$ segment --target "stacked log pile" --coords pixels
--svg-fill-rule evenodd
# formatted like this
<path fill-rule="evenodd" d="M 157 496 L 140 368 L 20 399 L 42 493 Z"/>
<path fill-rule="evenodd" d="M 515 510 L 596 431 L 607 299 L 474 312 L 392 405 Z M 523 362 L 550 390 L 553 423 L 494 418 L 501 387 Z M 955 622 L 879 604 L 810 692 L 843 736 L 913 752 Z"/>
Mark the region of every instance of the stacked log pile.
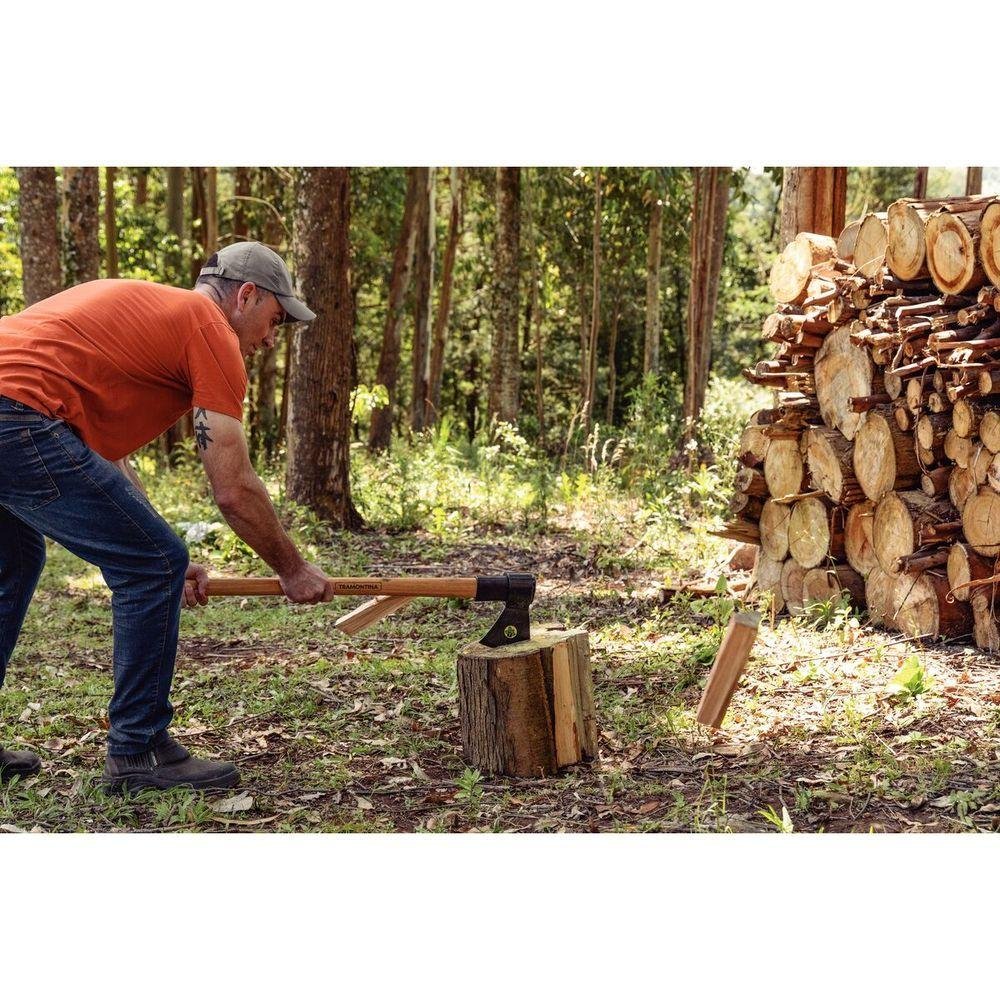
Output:
<path fill-rule="evenodd" d="M 850 224 L 838 239 L 803 232 L 780 254 L 771 272 L 770 289 L 778 306 L 764 324 L 763 339 L 774 346 L 773 356 L 743 373 L 750 382 L 774 389 L 774 406 L 756 413 L 742 435 L 732 516 L 722 535 L 759 545 L 753 588 L 767 597 L 773 612 L 799 613 L 808 602 L 849 594 L 855 604 L 867 607 L 873 621 L 915 637 L 972 637 L 981 649 L 1000 649 L 993 578 L 1000 574 L 1000 260 L 1000 199 L 970 197 L 937 201 L 904 200 Z"/>

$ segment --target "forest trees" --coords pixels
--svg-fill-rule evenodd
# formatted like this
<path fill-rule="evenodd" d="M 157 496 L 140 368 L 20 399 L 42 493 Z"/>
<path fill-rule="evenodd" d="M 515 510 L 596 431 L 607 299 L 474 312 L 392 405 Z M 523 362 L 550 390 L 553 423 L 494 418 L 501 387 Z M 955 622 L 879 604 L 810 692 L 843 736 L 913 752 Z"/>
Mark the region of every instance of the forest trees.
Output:
<path fill-rule="evenodd" d="M 301 168 L 296 188 L 295 257 L 302 296 L 317 316 L 306 334 L 295 337 L 289 387 L 287 488 L 290 498 L 307 506 L 336 527 L 351 529 L 360 526 L 361 520 L 352 502 L 350 484 L 350 432 L 354 309 L 350 286 L 350 251 L 348 237 L 350 213 L 350 171 L 346 168 Z"/>
<path fill-rule="evenodd" d="M 55 167 L 19 167 L 16 172 L 20 189 L 19 202 L 21 229 L 20 251 L 24 278 L 24 297 L 26 304 L 30 305 L 58 292 L 62 287 L 60 244 L 58 225 L 58 199 Z"/>
<path fill-rule="evenodd" d="M 519 301 L 520 197 L 520 168 L 514 167 L 497 167 L 496 186 L 497 217 L 493 277 L 493 334 L 488 403 L 490 416 L 511 423 L 517 422 L 519 407 L 520 360 L 519 349 Z"/>

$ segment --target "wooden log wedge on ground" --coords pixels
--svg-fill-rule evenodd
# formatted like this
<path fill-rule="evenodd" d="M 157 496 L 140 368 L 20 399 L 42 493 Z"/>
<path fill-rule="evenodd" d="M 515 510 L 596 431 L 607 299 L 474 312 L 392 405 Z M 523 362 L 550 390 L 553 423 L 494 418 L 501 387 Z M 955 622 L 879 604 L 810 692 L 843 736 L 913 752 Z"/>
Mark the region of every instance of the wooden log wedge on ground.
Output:
<path fill-rule="evenodd" d="M 760 616 L 752 613 L 740 612 L 731 617 L 698 706 L 696 717 L 699 723 L 716 728 L 721 725 L 740 677 L 745 667 L 759 628 Z"/>

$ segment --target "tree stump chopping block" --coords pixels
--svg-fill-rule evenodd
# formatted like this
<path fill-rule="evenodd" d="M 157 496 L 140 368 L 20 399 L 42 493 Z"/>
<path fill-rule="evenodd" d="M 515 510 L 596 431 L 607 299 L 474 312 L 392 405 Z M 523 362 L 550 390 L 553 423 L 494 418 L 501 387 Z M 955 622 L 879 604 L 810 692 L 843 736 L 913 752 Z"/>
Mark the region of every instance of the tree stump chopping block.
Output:
<path fill-rule="evenodd" d="M 531 777 L 554 775 L 561 767 L 596 757 L 597 728 L 594 704 L 588 633 L 581 629 L 563 629 L 556 625 L 533 626 L 530 641 L 493 648 L 475 642 L 462 650 L 457 663 L 460 726 L 465 757 L 483 773 Z"/>

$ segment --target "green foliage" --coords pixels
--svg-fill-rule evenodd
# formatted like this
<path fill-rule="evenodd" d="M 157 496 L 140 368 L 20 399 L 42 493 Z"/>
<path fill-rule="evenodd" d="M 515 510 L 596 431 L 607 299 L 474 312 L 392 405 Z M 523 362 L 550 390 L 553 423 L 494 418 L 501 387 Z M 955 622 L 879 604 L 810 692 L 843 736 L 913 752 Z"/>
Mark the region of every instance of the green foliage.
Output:
<path fill-rule="evenodd" d="M 901 669 L 895 674 L 890 683 L 891 688 L 898 694 L 905 698 L 914 697 L 927 692 L 933 684 L 933 679 L 926 670 L 920 658 L 915 654 L 906 658 Z"/>
<path fill-rule="evenodd" d="M 19 311 L 24 308 L 21 261 L 18 246 L 18 184 L 14 168 L 0 168 L 0 317 Z"/>

